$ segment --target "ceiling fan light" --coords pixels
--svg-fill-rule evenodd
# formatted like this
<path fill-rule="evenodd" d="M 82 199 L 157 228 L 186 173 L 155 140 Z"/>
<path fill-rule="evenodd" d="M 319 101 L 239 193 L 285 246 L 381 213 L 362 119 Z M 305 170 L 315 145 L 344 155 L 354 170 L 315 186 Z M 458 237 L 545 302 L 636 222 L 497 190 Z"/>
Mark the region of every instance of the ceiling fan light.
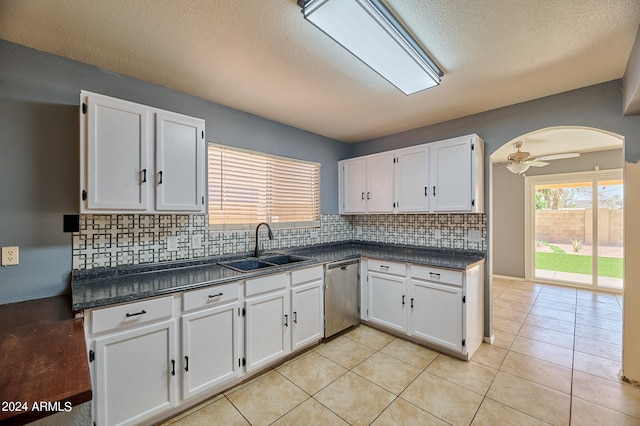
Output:
<path fill-rule="evenodd" d="M 531 166 L 527 163 L 514 163 L 507 166 L 507 169 L 511 172 L 515 174 L 521 174 L 528 170 L 528 168 Z"/>

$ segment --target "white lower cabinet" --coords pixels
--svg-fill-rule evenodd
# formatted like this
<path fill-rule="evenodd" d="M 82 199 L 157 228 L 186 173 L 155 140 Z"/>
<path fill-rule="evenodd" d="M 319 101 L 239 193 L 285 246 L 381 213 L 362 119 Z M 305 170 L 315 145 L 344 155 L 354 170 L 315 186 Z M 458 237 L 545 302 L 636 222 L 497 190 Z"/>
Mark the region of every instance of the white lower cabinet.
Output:
<path fill-rule="evenodd" d="M 112 333 L 95 339 L 93 343 L 94 349 L 94 415 L 97 425 L 128 425 L 137 424 L 176 405 L 177 401 L 176 376 L 178 368 L 176 353 L 176 321 L 173 319 L 121 332 Z"/>
<path fill-rule="evenodd" d="M 289 293 L 286 288 L 263 295 L 246 299 L 245 304 L 246 308 L 245 327 L 246 334 L 245 344 L 246 371 L 251 372 L 282 357 L 290 352 L 290 325 L 291 321 L 289 313 Z"/>
<path fill-rule="evenodd" d="M 470 359 L 482 342 L 483 330 L 483 299 L 482 264 L 476 265 L 464 271 L 425 267 L 425 266 L 368 259 L 366 289 L 367 313 L 363 320 L 406 335 L 466 359 Z"/>
<path fill-rule="evenodd" d="M 391 329 L 404 332 L 406 331 L 406 312 L 405 308 L 406 298 L 406 266 L 402 263 L 379 261 L 371 259 L 367 263 L 368 267 L 367 280 L 367 292 L 368 300 L 367 304 L 368 314 L 368 318 L 370 321 Z"/>
<path fill-rule="evenodd" d="M 412 296 L 410 302 L 410 328 L 409 333 L 414 336 L 456 351 L 462 351 L 463 347 L 462 343 L 463 323 L 462 288 L 438 284 L 426 281 L 411 279 Z"/>
<path fill-rule="evenodd" d="M 324 315 L 323 268 L 320 266 L 292 272 L 291 303 L 292 326 L 291 331 L 291 348 L 293 351 L 315 343 L 321 340 L 324 334 Z"/>
<path fill-rule="evenodd" d="M 240 283 L 233 283 L 184 292 L 182 298 L 184 312 L 181 319 L 182 356 L 181 360 L 182 378 L 182 398 L 186 399 L 219 386 L 242 375 L 240 347 L 241 332 Z"/>

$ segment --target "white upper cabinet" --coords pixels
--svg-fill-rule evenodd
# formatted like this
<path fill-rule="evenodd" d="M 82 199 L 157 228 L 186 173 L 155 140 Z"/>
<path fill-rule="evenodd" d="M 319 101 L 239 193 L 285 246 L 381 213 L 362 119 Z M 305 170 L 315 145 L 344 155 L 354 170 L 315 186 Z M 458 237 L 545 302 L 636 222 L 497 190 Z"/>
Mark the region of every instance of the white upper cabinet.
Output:
<path fill-rule="evenodd" d="M 204 132 L 204 121 L 166 112 L 157 112 L 156 120 L 156 210 L 169 211 L 201 211 L 204 206 L 204 185 L 206 170 Z"/>
<path fill-rule="evenodd" d="M 396 207 L 398 212 L 424 212 L 429 211 L 429 199 L 428 195 L 429 179 L 429 151 L 428 146 L 424 145 L 402 150 L 397 153 L 396 160 Z"/>
<path fill-rule="evenodd" d="M 134 103 L 88 92 L 81 91 L 80 125 L 81 213 L 105 213 L 134 212 L 149 213 L 170 211 L 177 212 L 205 212 L 206 145 L 204 137 L 204 120 L 164 111 Z"/>
<path fill-rule="evenodd" d="M 447 212 L 484 213 L 483 190 L 484 159 L 483 142 L 476 134 L 460 137 L 372 155 L 339 161 L 340 214 L 369 213 L 430 213 Z"/>
<path fill-rule="evenodd" d="M 393 167 L 394 157 L 392 153 L 384 153 L 371 156 L 367 158 L 367 187 L 366 200 L 368 213 L 393 213 L 393 195 L 394 169 Z"/>
<path fill-rule="evenodd" d="M 430 209 L 434 212 L 482 212 L 482 190 L 483 180 L 482 173 L 477 173 L 477 156 L 482 161 L 483 148 L 477 137 L 472 135 L 429 144 L 430 154 L 430 179 L 432 200 Z"/>
<path fill-rule="evenodd" d="M 390 153 L 386 153 L 339 161 L 340 185 L 339 193 L 340 203 L 340 213 L 345 214 L 368 213 L 393 213 L 394 156 Z"/>
<path fill-rule="evenodd" d="M 345 160 L 339 163 L 340 175 L 340 192 L 341 198 L 340 209 L 341 213 L 364 213 L 366 210 L 366 161 L 363 157 L 351 160 Z"/>

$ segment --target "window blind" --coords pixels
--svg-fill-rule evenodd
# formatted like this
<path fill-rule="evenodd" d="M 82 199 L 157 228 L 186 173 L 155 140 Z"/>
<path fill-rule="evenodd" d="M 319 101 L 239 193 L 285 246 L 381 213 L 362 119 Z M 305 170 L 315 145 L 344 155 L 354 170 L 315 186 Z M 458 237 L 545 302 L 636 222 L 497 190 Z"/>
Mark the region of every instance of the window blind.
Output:
<path fill-rule="evenodd" d="M 320 163 L 311 162 L 283 157 L 210 143 L 208 149 L 209 222 L 212 227 L 224 229 L 245 229 L 261 222 L 266 222 L 284 227 L 311 227 L 320 225 Z"/>

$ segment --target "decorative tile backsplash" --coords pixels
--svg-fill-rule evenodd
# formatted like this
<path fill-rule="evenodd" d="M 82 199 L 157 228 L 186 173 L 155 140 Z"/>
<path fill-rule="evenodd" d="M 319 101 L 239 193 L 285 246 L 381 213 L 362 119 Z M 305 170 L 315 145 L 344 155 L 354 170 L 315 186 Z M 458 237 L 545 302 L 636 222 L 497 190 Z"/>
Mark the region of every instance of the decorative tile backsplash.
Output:
<path fill-rule="evenodd" d="M 122 215 L 80 215 L 80 231 L 73 234 L 73 269 L 77 270 L 203 258 L 213 256 L 250 253 L 255 246 L 255 230 L 227 232 L 209 231 L 207 215 L 152 215 L 126 214 Z M 397 215 L 358 215 L 354 216 L 322 215 L 320 228 L 290 229 L 274 229 L 274 240 L 268 240 L 266 228 L 261 229 L 261 249 L 270 250 L 349 240 L 358 240 L 422 246 L 486 250 L 486 216 L 482 214 L 443 214 L 435 215 L 415 214 Z M 480 230 L 482 238 L 480 242 L 469 241 L 468 230 Z M 175 247 L 170 247 L 170 239 L 176 242 Z"/>

